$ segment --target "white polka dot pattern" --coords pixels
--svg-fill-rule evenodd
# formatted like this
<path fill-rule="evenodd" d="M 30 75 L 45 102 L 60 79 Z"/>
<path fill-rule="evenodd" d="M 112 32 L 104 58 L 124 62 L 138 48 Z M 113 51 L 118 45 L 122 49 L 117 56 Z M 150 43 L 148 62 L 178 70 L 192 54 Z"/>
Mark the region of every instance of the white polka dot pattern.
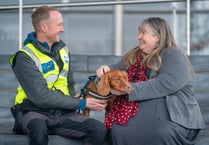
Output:
<path fill-rule="evenodd" d="M 110 111 L 106 114 L 104 124 L 105 122 L 105 126 L 109 129 L 113 128 L 112 127 L 113 122 L 115 122 L 118 124 L 122 125 L 126 125 L 131 117 L 135 116 L 139 109 L 139 105 L 140 103 L 138 101 L 128 102 L 127 96 L 125 95 L 122 96 L 118 96 L 112 107 Z M 138 82 L 147 80 L 146 71 L 146 66 L 140 66 L 138 70 L 138 67 L 140 64 L 142 57 L 140 53 L 136 58 L 135 63 L 129 67 L 128 72 L 128 76 L 129 82 Z M 139 70 L 138 75 L 135 79 L 135 76 Z"/>

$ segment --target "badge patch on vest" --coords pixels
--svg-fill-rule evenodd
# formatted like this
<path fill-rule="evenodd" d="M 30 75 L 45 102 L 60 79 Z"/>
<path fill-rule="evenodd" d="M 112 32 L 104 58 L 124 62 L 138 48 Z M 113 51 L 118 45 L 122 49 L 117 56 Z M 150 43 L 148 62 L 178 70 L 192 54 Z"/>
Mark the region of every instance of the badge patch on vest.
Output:
<path fill-rule="evenodd" d="M 55 69 L 55 67 L 53 61 L 49 61 L 49 62 L 41 64 L 42 68 L 42 70 L 44 74 Z"/>
<path fill-rule="evenodd" d="M 69 57 L 68 56 L 64 56 L 64 60 L 66 64 L 67 63 L 68 65 L 69 61 Z"/>

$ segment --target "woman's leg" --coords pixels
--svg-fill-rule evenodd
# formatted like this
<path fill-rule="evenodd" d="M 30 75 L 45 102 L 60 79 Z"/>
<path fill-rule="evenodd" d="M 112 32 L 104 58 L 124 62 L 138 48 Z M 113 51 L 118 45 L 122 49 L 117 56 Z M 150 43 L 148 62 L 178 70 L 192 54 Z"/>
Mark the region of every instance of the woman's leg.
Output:
<path fill-rule="evenodd" d="M 195 143 L 199 130 L 193 130 L 185 128 L 171 121 L 170 120 L 169 116 L 165 102 L 165 99 L 161 98 L 163 99 L 158 99 L 147 101 L 141 102 L 140 105 L 139 111 L 136 116 L 130 119 L 127 125 L 122 125 L 114 124 L 110 134 L 112 140 L 112 144 L 115 145 L 192 145 Z"/>

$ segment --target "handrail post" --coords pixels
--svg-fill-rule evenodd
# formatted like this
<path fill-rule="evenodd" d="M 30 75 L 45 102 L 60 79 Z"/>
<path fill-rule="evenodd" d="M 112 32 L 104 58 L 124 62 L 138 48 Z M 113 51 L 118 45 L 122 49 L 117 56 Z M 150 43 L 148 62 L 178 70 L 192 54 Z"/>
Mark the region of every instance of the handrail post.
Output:
<path fill-rule="evenodd" d="M 123 29 L 123 6 L 121 4 L 117 4 L 115 7 L 115 9 L 114 14 L 115 12 L 114 21 L 115 19 L 114 24 L 115 29 L 114 38 L 115 38 L 114 41 L 115 39 L 114 44 L 114 55 L 120 56 L 121 54 L 122 56 L 122 42 L 123 36 L 122 38 L 123 34 L 122 35 L 123 31 L 122 33 Z M 122 0 L 117 0 L 120 1 Z"/>
<path fill-rule="evenodd" d="M 19 0 L 19 50 L 22 46 L 22 23 L 23 9 L 23 1 L 21 0 Z"/>
<path fill-rule="evenodd" d="M 187 55 L 190 56 L 190 0 L 187 0 Z"/>

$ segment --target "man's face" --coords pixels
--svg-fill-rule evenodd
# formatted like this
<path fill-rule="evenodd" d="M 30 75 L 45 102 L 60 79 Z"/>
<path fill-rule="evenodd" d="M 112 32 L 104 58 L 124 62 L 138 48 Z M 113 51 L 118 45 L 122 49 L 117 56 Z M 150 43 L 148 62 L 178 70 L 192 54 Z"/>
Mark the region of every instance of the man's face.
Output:
<path fill-rule="evenodd" d="M 61 13 L 57 11 L 51 11 L 50 13 L 50 17 L 49 19 L 45 21 L 45 38 L 48 43 L 50 46 L 55 43 L 60 41 L 60 33 L 64 32 L 63 19 Z"/>

